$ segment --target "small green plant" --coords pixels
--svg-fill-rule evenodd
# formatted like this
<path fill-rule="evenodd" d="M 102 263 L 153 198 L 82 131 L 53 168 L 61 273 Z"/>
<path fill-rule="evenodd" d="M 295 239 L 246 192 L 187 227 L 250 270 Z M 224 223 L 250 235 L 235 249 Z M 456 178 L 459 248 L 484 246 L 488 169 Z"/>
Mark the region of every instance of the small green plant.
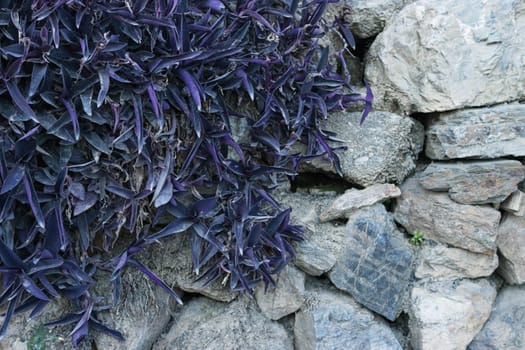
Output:
<path fill-rule="evenodd" d="M 33 333 L 29 339 L 27 347 L 28 350 L 45 350 L 48 344 L 55 342 L 56 338 L 54 335 L 50 334 L 50 331 L 41 324 L 38 328 L 35 329 Z"/>
<path fill-rule="evenodd" d="M 416 230 L 413 232 L 413 236 L 411 237 L 409 242 L 414 245 L 420 245 L 422 242 L 424 238 L 424 233 L 418 230 Z"/>

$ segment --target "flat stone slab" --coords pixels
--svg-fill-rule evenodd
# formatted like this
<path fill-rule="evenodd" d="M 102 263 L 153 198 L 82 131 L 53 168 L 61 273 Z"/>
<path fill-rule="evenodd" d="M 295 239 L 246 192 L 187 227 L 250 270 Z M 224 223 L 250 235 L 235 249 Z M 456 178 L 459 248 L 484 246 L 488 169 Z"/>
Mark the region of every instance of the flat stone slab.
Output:
<path fill-rule="evenodd" d="M 336 287 L 351 294 L 361 304 L 390 320 L 396 319 L 402 311 L 405 295 L 413 268 L 412 264 L 414 258 L 408 242 L 396 228 L 391 217 L 382 204 L 377 204 L 373 206 L 358 210 L 350 216 L 346 229 L 346 234 L 343 244 L 343 248 L 337 257 L 337 261 L 334 267 L 329 273 L 329 278 Z"/>
<path fill-rule="evenodd" d="M 347 218 L 356 209 L 371 205 L 388 199 L 397 197 L 401 195 L 400 189 L 396 186 L 392 184 L 375 184 L 362 190 L 356 189 L 352 189 L 348 190 L 342 195 L 336 198 L 333 203 L 320 214 L 320 221 L 323 222 L 341 218 Z"/>
<path fill-rule="evenodd" d="M 394 212 L 394 219 L 405 228 L 408 233 L 412 234 L 416 231 L 422 232 L 425 238 L 444 243 L 476 253 L 488 254 L 492 256 L 496 250 L 496 244 L 497 230 L 501 215 L 499 211 L 490 207 L 459 204 L 455 202 L 445 193 L 433 192 L 423 188 L 416 177 L 409 179 L 401 186 L 402 194 L 396 201 Z"/>
<path fill-rule="evenodd" d="M 525 218 L 506 214 L 500 224 L 497 241 L 498 249 L 501 257 L 498 272 L 509 284 L 521 284 L 525 283 Z"/>
<path fill-rule="evenodd" d="M 519 161 L 513 160 L 496 160 L 492 161 L 454 162 L 433 162 L 422 172 L 419 178 L 420 183 L 425 189 L 436 191 L 448 191 L 449 196 L 456 202 L 464 204 L 476 204 L 499 203 L 503 202 L 511 193 L 517 190 L 517 186 L 525 177 L 525 168 Z"/>
<path fill-rule="evenodd" d="M 426 143 L 425 152 L 429 158 L 439 160 L 448 159 L 471 158 L 491 159 L 508 156 L 514 156 L 521 157 L 525 156 L 525 108 L 524 104 L 513 103 L 484 108 L 470 109 L 444 113 L 430 119 L 426 132 Z"/>

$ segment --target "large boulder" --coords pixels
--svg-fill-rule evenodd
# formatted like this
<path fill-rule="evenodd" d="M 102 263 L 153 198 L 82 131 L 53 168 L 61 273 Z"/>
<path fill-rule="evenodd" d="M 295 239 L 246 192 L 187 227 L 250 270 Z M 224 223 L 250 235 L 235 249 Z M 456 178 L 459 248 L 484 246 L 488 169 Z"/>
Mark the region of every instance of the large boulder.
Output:
<path fill-rule="evenodd" d="M 393 18 L 371 46 L 366 59 L 365 76 L 374 90 L 377 109 L 388 110 L 404 114 L 453 110 L 468 107 L 483 106 L 525 98 L 525 13 L 522 2 L 510 0 L 492 1 L 466 0 L 462 1 L 450 0 L 439 1 L 431 0 L 420 0 L 406 6 Z"/>
<path fill-rule="evenodd" d="M 312 283 L 308 285 L 304 305 L 296 315 L 294 330 L 295 340 L 295 349 L 300 350 L 359 350 L 366 349 L 401 350 L 401 346 L 384 320 L 364 308 L 349 296 L 334 289 L 329 286 L 318 283 Z"/>
<path fill-rule="evenodd" d="M 427 283 L 414 286 L 411 292 L 409 308 L 411 342 L 415 349 L 422 350 L 464 350 L 481 329 L 491 313 L 492 305 L 496 297 L 496 289 L 486 280 L 456 280 Z"/>
<path fill-rule="evenodd" d="M 275 321 L 270 320 L 257 311 L 257 305 L 244 296 L 233 302 L 227 304 L 200 297 L 193 299 L 185 305 L 180 313 L 176 315 L 173 325 L 169 332 L 154 345 L 153 350 L 174 349 L 203 349 L 212 350 L 235 349 L 288 350 L 293 349 L 293 342 L 283 326 Z"/>
<path fill-rule="evenodd" d="M 500 225 L 498 234 L 497 243 L 501 258 L 500 265 L 498 272 L 509 284 L 521 284 L 525 283 L 525 217 L 522 217 L 506 214 Z"/>
<path fill-rule="evenodd" d="M 451 163 L 439 162 L 435 162 L 429 165 L 420 176 L 420 183 L 424 188 L 435 191 L 448 191 L 450 197 L 458 203 L 467 204 L 501 203 L 513 192 L 517 190 L 517 186 L 525 177 L 525 168 L 519 161 L 513 160 L 496 160 L 492 161 L 456 162 Z"/>
<path fill-rule="evenodd" d="M 523 126 L 525 122 L 525 104 L 514 103 L 485 108 L 469 109 L 445 113 L 429 118 L 426 133 L 426 143 L 425 152 L 428 157 L 435 160 L 466 158 L 496 158 L 508 156 L 525 156 L 525 130 Z"/>
<path fill-rule="evenodd" d="M 496 249 L 497 230 L 501 215 L 499 211 L 490 207 L 458 204 L 451 199 L 444 193 L 428 191 L 421 186 L 417 178 L 413 177 L 409 179 L 401 186 L 402 194 L 396 201 L 394 218 L 400 224 L 411 234 L 417 231 L 423 232 L 425 238 L 444 243 L 476 253 L 493 255 Z"/>
<path fill-rule="evenodd" d="M 337 261 L 333 269 L 329 273 L 329 278 L 336 287 L 351 294 L 358 302 L 390 320 L 396 319 L 401 312 L 405 301 L 405 295 L 413 269 L 413 254 L 408 242 L 396 228 L 392 218 L 383 205 L 378 204 L 359 210 L 350 215 L 346 230 L 346 234 L 342 243 L 343 248 L 337 257 Z"/>
<path fill-rule="evenodd" d="M 525 286 L 518 287 L 514 286 L 508 286 L 500 290 L 493 308 L 490 317 L 481 330 L 468 347 L 469 350 L 492 350 L 496 349 L 515 350 L 521 350 L 525 349 L 525 328 L 522 326 L 525 325 Z"/>
<path fill-rule="evenodd" d="M 348 148 L 338 153 L 344 178 L 349 182 L 364 186 L 368 186 L 378 183 L 401 183 L 415 168 L 415 161 L 423 146 L 424 138 L 423 126 L 416 120 L 387 112 L 371 112 L 364 123 L 360 125 L 361 113 L 349 113 L 341 112 L 331 114 L 329 118 L 322 123 L 322 128 L 336 133 L 338 139 L 343 142 L 337 144 Z M 302 170 L 308 170 L 312 169 L 335 173 L 333 166 L 325 159 L 315 159 Z"/>

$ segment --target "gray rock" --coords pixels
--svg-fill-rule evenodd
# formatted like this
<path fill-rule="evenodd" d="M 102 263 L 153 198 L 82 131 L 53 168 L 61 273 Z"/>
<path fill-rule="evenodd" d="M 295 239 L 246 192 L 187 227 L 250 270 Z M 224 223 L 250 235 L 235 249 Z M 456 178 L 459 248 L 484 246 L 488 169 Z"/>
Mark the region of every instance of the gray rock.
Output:
<path fill-rule="evenodd" d="M 330 270 L 334 265 L 336 261 L 336 255 L 341 248 L 341 244 L 344 236 L 344 226 L 337 223 L 321 223 L 319 220 L 319 215 L 322 209 L 330 205 L 336 197 L 335 194 L 330 192 L 326 193 L 310 194 L 298 192 L 296 193 L 289 193 L 283 192 L 275 196 L 284 208 L 291 207 L 292 209 L 291 218 L 294 223 L 303 226 L 305 230 L 305 239 L 301 242 L 294 242 L 293 244 L 296 254 L 295 265 L 305 272 L 313 276 L 318 276 Z"/>
<path fill-rule="evenodd" d="M 209 350 L 242 349 L 281 350 L 293 350 L 293 342 L 282 325 L 267 318 L 258 312 L 257 307 L 253 301 L 247 301 L 244 296 L 228 304 L 221 303 L 204 298 L 197 298 L 193 299 L 185 305 L 180 313 L 176 315 L 174 324 L 167 334 L 154 345 L 153 350 L 176 349 L 204 349 Z"/>
<path fill-rule="evenodd" d="M 295 349 L 300 350 L 359 350 L 366 349 L 401 350 L 401 346 L 384 320 L 357 304 L 351 297 L 325 285 L 319 285 L 314 288 L 308 288 L 306 296 L 306 303 L 296 315 L 294 332 L 295 338 Z"/>
<path fill-rule="evenodd" d="M 426 131 L 426 155 L 432 159 L 482 158 L 495 158 L 509 156 L 525 156 L 525 130 L 523 126 L 525 122 L 525 104 L 514 103 L 485 108 L 471 109 L 440 114 L 429 119 Z"/>
<path fill-rule="evenodd" d="M 371 205 L 388 199 L 397 197 L 401 195 L 400 189 L 396 186 L 392 184 L 376 184 L 362 190 L 354 189 L 347 190 L 343 195 L 337 197 L 331 205 L 320 214 L 320 218 L 321 222 L 325 222 L 331 220 L 346 217 L 353 211 L 356 209 Z"/>
<path fill-rule="evenodd" d="M 491 313 L 491 308 L 496 296 L 496 289 L 486 280 L 457 280 L 453 281 L 432 282 L 414 286 L 411 292 L 411 298 L 409 306 L 409 324 L 411 335 L 411 342 L 415 349 L 424 350 L 464 350 L 481 329 Z"/>
<path fill-rule="evenodd" d="M 512 350 L 521 350 L 525 349 L 525 329 L 523 326 L 525 323 L 525 286 L 518 287 L 516 286 L 508 286 L 500 290 L 490 316 L 483 328 L 470 344 L 468 350 L 493 350 L 497 349 Z"/>
<path fill-rule="evenodd" d="M 490 255 L 475 253 L 463 249 L 451 247 L 431 241 L 425 240 L 418 250 L 419 254 L 415 270 L 415 276 L 420 279 L 424 278 L 441 279 L 474 278 L 490 276 L 495 271 L 498 266 L 498 257 L 496 252 Z"/>
<path fill-rule="evenodd" d="M 329 118 L 322 123 L 322 128 L 337 133 L 337 138 L 344 142 L 336 144 L 346 146 L 347 150 L 338 153 L 344 177 L 347 181 L 364 186 L 369 186 L 376 183 L 399 183 L 415 169 L 415 160 L 422 149 L 424 136 L 423 126 L 413 119 L 386 112 L 371 112 L 363 124 L 359 125 L 361 113 L 341 113 L 332 113 Z M 320 159 L 316 159 L 311 162 L 307 170 L 315 169 L 333 173 L 335 172 L 330 162 Z"/>
<path fill-rule="evenodd" d="M 122 280 L 121 300 L 116 308 L 99 314 L 99 319 L 105 324 L 121 332 L 125 339 L 121 341 L 102 333 L 97 333 L 94 341 L 97 349 L 134 350 L 150 349 L 153 344 L 169 323 L 172 314 L 175 310 L 173 298 L 167 293 L 148 279 L 140 272 L 136 270 L 129 270 L 124 273 Z M 104 286 L 97 285 L 97 290 L 104 290 L 97 295 L 112 295 L 111 284 Z M 104 281 L 110 281 L 109 275 Z"/>
<path fill-rule="evenodd" d="M 413 255 L 408 243 L 397 230 L 391 217 L 382 204 L 377 204 L 373 206 L 359 210 L 349 216 L 343 248 L 337 257 L 337 261 L 334 267 L 329 273 L 329 278 L 336 287 L 349 293 L 360 303 L 369 309 L 374 311 L 393 321 L 401 313 L 406 293 L 413 267 Z"/>
<path fill-rule="evenodd" d="M 511 213 L 516 216 L 521 216 L 521 217 L 525 216 L 525 193 L 520 190 L 516 190 L 501 204 L 501 208 L 507 212 Z"/>
<path fill-rule="evenodd" d="M 453 110 L 468 107 L 482 106 L 517 100 L 525 96 L 525 13 L 521 2 L 508 0 L 501 1 L 457 0 L 436 1 L 432 0 L 419 0 L 403 8 L 376 39 L 369 50 L 365 63 L 365 76 L 375 92 L 375 109 L 388 110 L 405 114 Z"/>
<path fill-rule="evenodd" d="M 148 266 L 156 273 L 170 286 L 175 286 L 187 292 L 200 294 L 219 301 L 228 302 L 236 298 L 238 292 L 233 292 L 226 286 L 224 286 L 217 282 L 204 286 L 202 282 L 194 282 L 199 277 L 193 270 L 193 264 L 191 258 L 191 250 L 188 235 L 174 235 L 168 240 L 163 241 L 162 244 L 152 246 L 141 254 L 141 259 L 148 261 Z"/>
<path fill-rule="evenodd" d="M 496 248 L 497 229 L 500 218 L 500 212 L 490 207 L 459 204 L 450 199 L 448 194 L 428 191 L 421 186 L 417 178 L 413 177 L 409 179 L 401 186 L 402 194 L 396 201 L 394 218 L 400 224 L 411 234 L 416 230 L 422 232 L 425 238 L 455 246 L 472 252 L 493 255 Z"/>
<path fill-rule="evenodd" d="M 273 320 L 277 320 L 295 312 L 300 308 L 303 303 L 305 276 L 303 272 L 291 266 L 287 266 L 275 279 L 276 284 L 275 288 L 269 288 L 265 294 L 264 286 L 260 285 L 255 291 L 255 297 L 258 305 L 265 316 Z"/>
<path fill-rule="evenodd" d="M 521 284 L 525 283 L 525 217 L 520 217 L 506 214 L 499 228 L 497 243 L 501 259 L 500 260 L 500 265 L 498 272 L 509 284 Z"/>
<path fill-rule="evenodd" d="M 369 38 L 379 34 L 390 20 L 392 16 L 398 13 L 405 5 L 416 0 L 376 0 L 372 1 L 368 0 L 347 0 L 343 2 L 342 1 L 340 6 L 349 7 L 348 11 L 345 11 L 345 22 L 349 24 L 353 34 L 357 37 L 362 38 Z"/>
<path fill-rule="evenodd" d="M 435 191 L 448 191 L 449 195 L 454 201 L 464 204 L 475 204 L 500 203 L 506 199 L 511 193 L 517 189 L 517 184 L 525 178 L 525 168 L 519 161 L 513 160 L 495 160 L 493 161 L 457 162 L 450 163 L 434 162 L 427 167 L 420 176 L 419 182 L 424 188 Z"/>

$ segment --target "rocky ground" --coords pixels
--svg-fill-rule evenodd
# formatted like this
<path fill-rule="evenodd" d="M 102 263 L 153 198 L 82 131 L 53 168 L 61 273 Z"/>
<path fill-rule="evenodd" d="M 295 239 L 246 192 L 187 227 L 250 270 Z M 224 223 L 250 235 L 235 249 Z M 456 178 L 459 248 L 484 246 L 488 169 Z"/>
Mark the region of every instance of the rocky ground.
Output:
<path fill-rule="evenodd" d="M 177 238 L 147 253 L 149 265 L 171 285 L 185 292 L 182 308 L 139 275 L 127 274 L 121 307 L 99 316 L 126 336 L 124 343 L 93 333 L 82 347 L 88 349 L 160 350 L 165 349 L 358 349 L 475 350 L 490 349 L 525 350 L 525 103 L 525 6 L 522 1 L 436 0 L 347 0 L 331 9 L 331 13 L 344 11 L 359 42 L 372 45 L 353 59 L 354 71 L 362 70 L 375 95 L 374 109 L 363 126 L 359 126 L 360 113 L 346 112 L 333 115 L 323 127 L 336 132 L 348 149 L 340 154 L 344 180 L 334 178 L 328 162 L 316 161 L 302 168 L 302 172 L 321 174 L 346 190 L 343 194 L 312 184 L 297 186 L 302 176 L 291 185 L 295 192 L 283 190 L 276 194 L 284 206 L 292 206 L 294 221 L 306 228 L 305 240 L 295 245 L 297 256 L 293 264 L 279 275 L 277 289 L 256 290 L 254 300 L 228 291 L 218 285 L 204 288 L 193 282 L 190 257 L 185 255 L 187 242 Z M 37 349 L 40 343 L 59 350 L 71 348 L 64 329 L 46 330 L 38 327 L 64 307 L 57 304 L 38 318 L 27 322 L 24 314 L 16 318 L 0 345 L 1 349 Z M 417 232 L 422 238 L 410 239 Z"/>

